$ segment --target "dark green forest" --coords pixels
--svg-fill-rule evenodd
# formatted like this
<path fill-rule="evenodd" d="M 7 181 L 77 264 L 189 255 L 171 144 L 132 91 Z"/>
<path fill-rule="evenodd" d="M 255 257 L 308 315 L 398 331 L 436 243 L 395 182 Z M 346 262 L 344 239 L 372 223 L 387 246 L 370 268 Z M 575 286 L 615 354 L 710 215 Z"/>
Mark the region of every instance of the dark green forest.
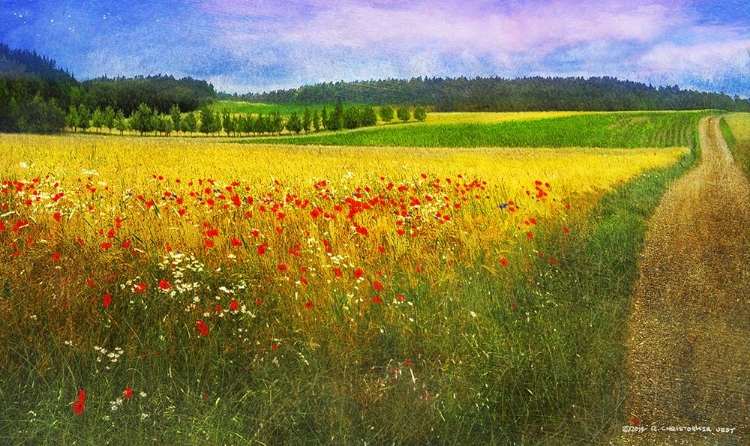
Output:
<path fill-rule="evenodd" d="M 178 79 L 165 75 L 129 78 L 100 78 L 79 82 L 65 70 L 56 66 L 56 62 L 33 51 L 12 49 L 0 42 L 0 132 L 56 133 L 62 131 L 69 124 L 71 114 L 78 118 L 95 115 L 96 111 L 112 110 L 112 114 L 121 114 L 128 118 L 143 104 L 160 113 L 167 113 L 176 104 L 181 111 L 193 111 L 216 100 L 217 95 L 212 85 L 205 81 L 188 78 Z"/>
<path fill-rule="evenodd" d="M 430 107 L 436 112 L 461 111 L 602 111 L 719 109 L 730 111 L 750 111 L 750 101 L 720 93 L 712 93 L 681 89 L 677 86 L 656 87 L 632 81 L 625 81 L 610 77 L 566 77 L 533 77 L 513 79 L 505 79 L 496 77 L 468 79 L 464 77 L 452 79 L 418 77 L 407 81 L 394 79 L 348 82 L 324 83 L 292 89 L 236 96 L 221 95 L 222 98 L 278 104 L 305 104 L 356 103 L 376 106 L 391 104 L 417 104 Z"/>
<path fill-rule="evenodd" d="M 147 125 L 132 127 L 142 133 L 160 129 L 167 113 L 179 122 L 179 114 L 204 108 L 218 99 L 228 99 L 275 104 L 296 104 L 301 105 L 338 104 L 329 121 L 320 116 L 322 127 L 332 130 L 370 125 L 375 118 L 372 107 L 401 108 L 417 106 L 415 119 L 421 120 L 425 108 L 436 111 L 600 111 L 716 109 L 730 111 L 750 111 L 750 101 L 736 96 L 682 89 L 676 86 L 659 87 L 608 77 L 581 78 L 537 77 L 512 79 L 494 78 L 423 78 L 324 83 L 292 89 L 241 95 L 218 94 L 209 82 L 188 77 L 180 79 L 165 75 L 109 78 L 103 77 L 80 82 L 50 59 L 33 51 L 13 49 L 0 42 L 0 132 L 56 133 L 66 128 L 86 130 L 89 126 L 125 129 L 125 121 L 149 121 L 151 114 L 159 118 Z M 313 115 L 289 117 L 291 132 L 307 131 L 313 124 Z M 219 118 L 228 134 L 243 126 L 232 124 L 230 118 Z M 193 131 L 192 126 L 179 125 L 175 122 L 172 130 Z M 342 109 L 340 104 L 352 104 L 347 109 Z M 160 130 L 168 134 L 170 130 L 168 126 Z"/>

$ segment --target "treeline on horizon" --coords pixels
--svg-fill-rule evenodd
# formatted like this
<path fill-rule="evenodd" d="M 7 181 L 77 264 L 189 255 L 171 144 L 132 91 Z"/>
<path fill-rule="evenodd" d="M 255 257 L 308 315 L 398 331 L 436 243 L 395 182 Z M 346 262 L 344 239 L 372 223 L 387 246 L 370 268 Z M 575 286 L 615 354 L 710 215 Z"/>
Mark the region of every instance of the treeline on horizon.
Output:
<path fill-rule="evenodd" d="M 0 132 L 57 133 L 65 127 L 67 118 L 73 109 L 104 110 L 109 108 L 120 112 L 128 118 L 144 103 L 157 112 L 168 113 L 175 104 L 183 111 L 194 111 L 217 100 L 217 95 L 213 86 L 206 81 L 189 78 L 178 79 L 166 75 L 109 78 L 105 77 L 79 82 L 68 72 L 56 66 L 56 62 L 33 51 L 13 49 L 0 42 Z"/>
<path fill-rule="evenodd" d="M 497 77 L 485 78 L 418 78 L 407 80 L 392 79 L 350 82 L 323 83 L 291 89 L 241 95 L 220 94 L 220 98 L 276 104 L 305 104 L 356 103 L 376 106 L 390 104 L 417 104 L 430 107 L 435 112 L 482 112 L 545 111 L 603 111 L 719 109 L 729 111 L 750 111 L 750 100 L 730 96 L 723 93 L 712 93 L 681 89 L 677 86 L 656 87 L 637 82 L 622 80 L 611 77 L 531 77 L 507 79 Z"/>

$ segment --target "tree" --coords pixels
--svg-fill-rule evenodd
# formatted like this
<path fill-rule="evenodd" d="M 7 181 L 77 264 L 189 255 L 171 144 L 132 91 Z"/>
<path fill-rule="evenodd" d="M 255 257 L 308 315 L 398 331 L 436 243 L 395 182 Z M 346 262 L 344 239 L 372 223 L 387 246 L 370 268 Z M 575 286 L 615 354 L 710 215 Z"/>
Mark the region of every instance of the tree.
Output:
<path fill-rule="evenodd" d="M 323 107 L 321 117 L 321 121 L 322 127 L 327 128 L 328 122 L 328 116 L 327 111 L 325 107 Z"/>
<path fill-rule="evenodd" d="M 388 105 L 385 105 L 380 108 L 379 112 L 381 120 L 387 123 L 391 122 L 394 118 L 394 111 L 392 107 Z"/>
<path fill-rule="evenodd" d="M 357 128 L 361 126 L 361 122 L 360 111 L 358 107 L 354 106 L 351 106 L 344 109 L 343 116 L 343 127 L 347 129 L 353 129 Z"/>
<path fill-rule="evenodd" d="M 303 124 L 296 112 L 292 112 L 289 119 L 286 123 L 286 128 L 290 133 L 293 132 L 297 134 L 301 132 L 303 128 Z"/>
<path fill-rule="evenodd" d="M 109 104 L 105 109 L 103 113 L 104 117 L 104 124 L 108 129 L 111 133 L 111 129 L 115 128 L 115 124 L 116 114 L 113 107 Z"/>
<path fill-rule="evenodd" d="M 419 121 L 423 123 L 426 119 L 427 115 L 425 108 L 422 106 L 417 106 L 414 111 L 414 118 Z"/>
<path fill-rule="evenodd" d="M 328 115 L 328 119 L 324 122 L 324 126 L 328 129 L 334 131 L 341 130 L 344 126 L 344 113 L 343 108 L 341 104 L 337 104 L 332 112 Z"/>
<path fill-rule="evenodd" d="M 310 130 L 312 125 L 312 116 L 310 110 L 306 107 L 303 114 L 301 125 L 302 123 L 302 128 L 307 134 Z"/>
<path fill-rule="evenodd" d="M 377 123 L 377 116 L 374 110 L 371 106 L 364 106 L 360 111 L 360 122 L 361 126 L 375 126 Z"/>
<path fill-rule="evenodd" d="M 198 130 L 197 118 L 194 113 L 188 113 L 181 121 L 181 130 L 187 133 L 188 131 L 191 135 Z"/>
<path fill-rule="evenodd" d="M 145 133 L 154 131 L 155 127 L 154 117 L 154 113 L 149 106 L 144 103 L 141 103 L 138 108 L 133 113 L 130 118 L 130 128 L 139 132 L 141 136 Z"/>
<path fill-rule="evenodd" d="M 312 117 L 312 123 L 313 129 L 317 132 L 320 130 L 321 126 L 321 120 L 317 110 L 315 110 Z"/>
<path fill-rule="evenodd" d="M 17 124 L 20 131 L 27 133 L 38 133 L 47 134 L 58 133 L 65 127 L 66 119 L 65 114 L 57 106 L 54 98 L 47 101 L 43 100 L 38 91 L 34 98 L 31 102 L 20 108 Z"/>
<path fill-rule="evenodd" d="M 78 108 L 78 114 L 79 118 L 78 125 L 82 131 L 86 131 L 90 127 L 91 113 L 87 107 L 83 104 L 80 104 Z"/>
<path fill-rule="evenodd" d="M 206 106 L 200 109 L 200 126 L 199 130 L 207 135 L 221 130 L 221 122 L 218 116 Z"/>
<path fill-rule="evenodd" d="M 223 128 L 227 135 L 228 138 L 232 132 L 236 130 L 234 124 L 235 124 L 232 118 L 229 108 L 224 108 L 222 114 L 222 124 Z"/>
<path fill-rule="evenodd" d="M 405 106 L 400 106 L 397 110 L 397 116 L 401 121 L 406 122 L 410 120 L 411 116 L 410 110 Z"/>
<path fill-rule="evenodd" d="M 66 118 L 66 125 L 73 129 L 74 133 L 76 133 L 80 122 L 80 118 L 77 107 L 70 105 L 69 112 Z"/>
<path fill-rule="evenodd" d="M 115 115 L 114 123 L 114 127 L 119 131 L 121 136 L 122 136 L 124 132 L 128 127 L 128 125 L 123 112 L 121 109 L 118 109 Z"/>
<path fill-rule="evenodd" d="M 270 114 L 270 131 L 274 133 L 280 134 L 284 127 L 284 122 L 282 117 L 279 112 L 275 111 Z"/>
<path fill-rule="evenodd" d="M 96 128 L 98 132 L 100 132 L 105 123 L 104 120 L 104 115 L 101 109 L 97 108 L 94 112 L 92 118 L 92 127 Z"/>
<path fill-rule="evenodd" d="M 173 104 L 169 111 L 170 115 L 174 129 L 178 133 L 181 128 L 181 113 L 180 108 L 177 104 Z"/>

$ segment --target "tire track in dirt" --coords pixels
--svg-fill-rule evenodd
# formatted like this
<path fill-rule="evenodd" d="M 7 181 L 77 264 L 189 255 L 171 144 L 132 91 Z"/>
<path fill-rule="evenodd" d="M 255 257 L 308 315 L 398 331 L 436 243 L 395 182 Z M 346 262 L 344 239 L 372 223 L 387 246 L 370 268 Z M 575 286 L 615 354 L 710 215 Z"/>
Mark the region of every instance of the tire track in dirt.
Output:
<path fill-rule="evenodd" d="M 720 117 L 706 117 L 700 121 L 701 163 L 677 181 L 664 196 L 651 220 L 639 266 L 639 273 L 628 323 L 627 362 L 630 389 L 625 411 L 626 420 L 636 417 L 638 421 L 627 421 L 628 426 L 647 428 L 645 432 L 622 433 L 620 444 L 688 444 L 735 445 L 750 444 L 750 182 L 733 160 L 720 131 Z M 652 427 L 710 427 L 714 433 L 651 431 Z M 733 433 L 715 433 L 719 427 L 735 429 Z"/>

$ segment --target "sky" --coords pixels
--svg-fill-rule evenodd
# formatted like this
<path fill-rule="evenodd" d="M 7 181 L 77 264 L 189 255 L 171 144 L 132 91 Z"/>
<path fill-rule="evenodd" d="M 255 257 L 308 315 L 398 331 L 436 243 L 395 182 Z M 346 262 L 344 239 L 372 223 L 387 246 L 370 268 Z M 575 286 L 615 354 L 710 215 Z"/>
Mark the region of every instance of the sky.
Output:
<path fill-rule="evenodd" d="M 217 90 L 232 93 L 262 92 L 326 82 L 422 77 L 440 77 L 609 76 L 652 84 L 750 96 L 750 0 L 447 0 L 290 0 L 0 0 L 0 41 L 13 48 L 28 49 L 51 58 L 81 81 L 101 76 L 172 75 L 178 78 L 189 76 L 211 82 Z"/>

